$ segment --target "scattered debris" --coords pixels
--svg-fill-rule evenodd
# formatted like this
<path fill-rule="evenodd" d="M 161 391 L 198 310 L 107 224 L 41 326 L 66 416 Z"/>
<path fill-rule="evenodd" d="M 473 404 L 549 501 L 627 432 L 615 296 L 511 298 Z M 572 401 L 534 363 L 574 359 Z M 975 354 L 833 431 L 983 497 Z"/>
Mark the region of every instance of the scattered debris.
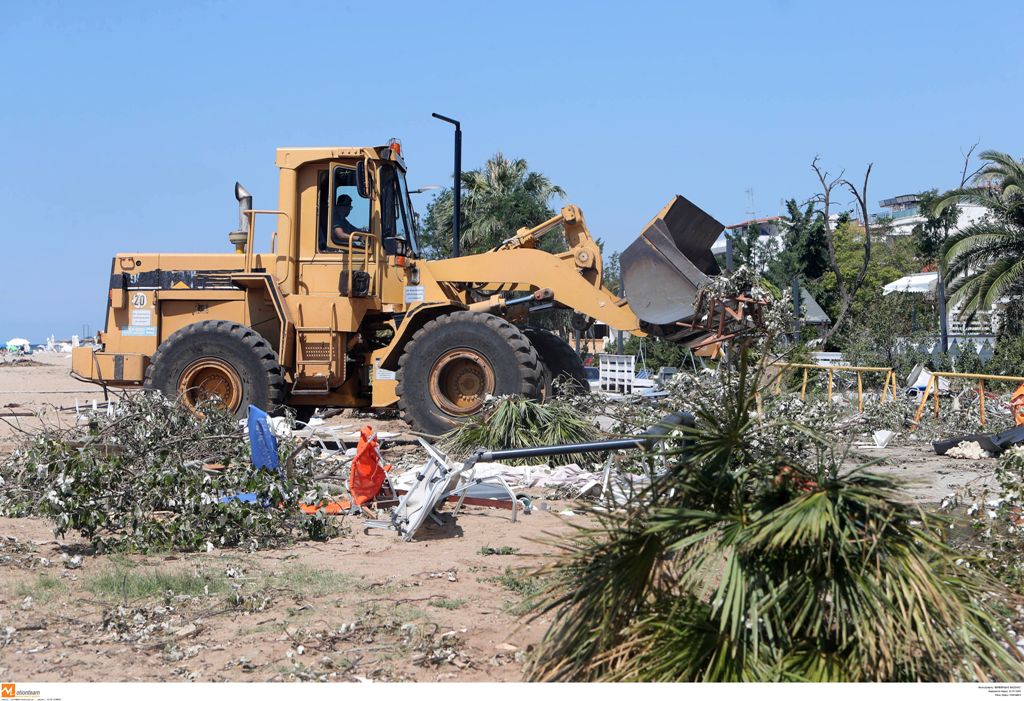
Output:
<path fill-rule="evenodd" d="M 41 567 L 48 567 L 52 564 L 49 559 L 38 554 L 36 545 L 29 543 L 23 543 L 13 536 L 0 536 L 0 568 L 7 566 L 23 569 L 33 569 Z"/>
<path fill-rule="evenodd" d="M 469 457 L 476 449 L 504 450 L 544 445 L 559 445 L 590 442 L 599 439 L 599 431 L 583 414 L 570 404 L 558 401 L 544 403 L 520 397 L 490 398 L 484 410 L 459 427 L 445 435 L 440 447 L 457 458 Z M 563 465 L 585 462 L 585 455 L 565 453 L 549 457 L 552 465 Z M 510 459 L 507 464 L 516 465 L 528 464 L 522 459 Z"/>
<path fill-rule="evenodd" d="M 877 447 L 882 448 L 887 447 L 892 439 L 897 434 L 893 431 L 885 430 L 877 430 L 872 434 Z"/>
<path fill-rule="evenodd" d="M 991 457 L 990 453 L 983 449 L 979 443 L 974 441 L 963 441 L 945 452 L 945 456 L 949 457 L 973 460 L 977 460 Z"/>

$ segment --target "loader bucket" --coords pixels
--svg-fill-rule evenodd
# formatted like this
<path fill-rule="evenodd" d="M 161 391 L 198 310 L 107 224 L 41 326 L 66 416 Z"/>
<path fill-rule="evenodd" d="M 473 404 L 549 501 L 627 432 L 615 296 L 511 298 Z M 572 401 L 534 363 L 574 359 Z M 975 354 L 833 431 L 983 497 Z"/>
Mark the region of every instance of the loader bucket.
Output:
<path fill-rule="evenodd" d="M 721 273 L 711 250 L 712 245 L 724 229 L 722 224 L 678 194 L 646 227 L 641 234 L 622 254 L 620 260 L 623 288 L 630 307 L 640 320 L 657 325 L 668 324 L 687 319 L 694 314 L 693 306 L 698 288 L 706 282 L 709 276 Z"/>

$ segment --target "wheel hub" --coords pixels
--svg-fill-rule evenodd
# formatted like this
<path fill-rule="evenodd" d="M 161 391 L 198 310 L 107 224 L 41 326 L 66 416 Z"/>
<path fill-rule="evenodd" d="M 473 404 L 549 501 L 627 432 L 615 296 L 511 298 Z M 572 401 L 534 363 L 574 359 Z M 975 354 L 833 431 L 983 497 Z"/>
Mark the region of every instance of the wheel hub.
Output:
<path fill-rule="evenodd" d="M 178 392 L 182 402 L 192 410 L 198 410 L 199 405 L 211 403 L 226 411 L 234 412 L 238 410 L 242 397 L 242 383 L 237 371 L 229 364 L 219 358 L 199 358 L 186 367 L 178 380 Z"/>
<path fill-rule="evenodd" d="M 494 372 L 490 364 L 485 357 L 475 351 L 467 349 L 455 349 L 444 353 L 434 364 L 429 375 L 429 388 L 431 397 L 436 405 L 448 414 L 459 416 L 463 416 L 475 413 L 481 408 L 487 395 L 493 393 L 495 385 Z"/>

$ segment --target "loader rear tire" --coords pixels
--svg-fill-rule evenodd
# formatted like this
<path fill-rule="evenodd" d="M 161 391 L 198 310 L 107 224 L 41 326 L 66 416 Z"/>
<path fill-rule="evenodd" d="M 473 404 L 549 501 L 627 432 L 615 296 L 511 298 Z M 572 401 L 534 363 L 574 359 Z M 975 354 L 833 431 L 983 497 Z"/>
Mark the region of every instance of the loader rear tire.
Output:
<path fill-rule="evenodd" d="M 414 334 L 399 360 L 397 391 L 402 418 L 416 430 L 435 435 L 440 435 L 458 426 L 482 408 L 487 395 L 521 395 L 531 398 L 541 398 L 544 367 L 534 347 L 519 329 L 503 319 L 487 313 L 458 311 L 431 320 Z"/>
<path fill-rule="evenodd" d="M 560 380 L 558 386 L 572 395 L 588 393 L 590 389 L 582 360 L 567 342 L 548 330 L 526 326 L 522 331 L 535 348 L 545 368 L 543 383 L 545 399 L 556 395 L 553 384 L 554 380 Z"/>
<path fill-rule="evenodd" d="M 275 351 L 261 335 L 246 326 L 228 321 L 212 320 L 192 324 L 177 331 L 159 346 L 146 371 L 145 388 L 155 390 L 199 413 L 203 404 L 214 400 L 224 409 L 243 418 L 250 403 L 269 412 L 279 408 L 285 395 L 285 382 Z"/>

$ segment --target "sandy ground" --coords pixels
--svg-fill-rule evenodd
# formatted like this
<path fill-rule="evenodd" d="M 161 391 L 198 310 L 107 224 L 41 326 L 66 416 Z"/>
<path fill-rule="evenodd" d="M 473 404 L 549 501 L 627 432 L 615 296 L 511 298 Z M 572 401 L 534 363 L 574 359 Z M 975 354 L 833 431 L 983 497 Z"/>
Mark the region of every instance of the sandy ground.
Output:
<path fill-rule="evenodd" d="M 856 446 L 857 453 L 868 460 L 880 460 L 879 464 L 869 467 L 872 472 L 895 475 L 905 483 L 907 494 L 917 501 L 929 504 L 939 504 L 944 498 L 956 494 L 967 497 L 982 494 L 997 488 L 994 473 L 997 461 L 994 457 L 975 460 L 950 458 L 934 455 L 928 443 L 915 443 L 882 449 L 873 446 Z"/>
<path fill-rule="evenodd" d="M 162 556 L 84 556 L 81 569 L 66 569 L 61 556 L 89 552 L 73 539 L 55 541 L 47 523 L 36 519 L 0 519 L 4 551 L 0 597 L 0 678 L 6 681 L 108 681 L 356 679 L 439 681 L 520 681 L 523 653 L 540 639 L 548 621 L 523 621 L 517 609 L 524 592 L 507 588 L 506 582 L 526 582 L 508 569 L 537 565 L 544 548 L 531 540 L 564 527 L 555 515 L 538 511 L 513 525 L 505 512 L 470 509 L 454 524 L 434 528 L 416 542 L 405 543 L 383 530 L 364 533 L 354 522 L 351 536 L 252 554 L 234 551 Z M 154 594 L 142 600 L 123 595 L 118 588 L 153 574 L 183 573 L 210 589 L 185 596 Z M 480 554 L 487 548 L 516 550 L 514 555 Z"/>
<path fill-rule="evenodd" d="M 6 423 L 0 423 L 0 452 L 9 452 L 12 438 L 17 436 L 19 429 L 31 430 L 40 427 L 40 422 L 32 416 L 41 411 L 46 411 L 49 421 L 73 421 L 76 401 L 83 407 L 90 406 L 93 401 L 104 402 L 104 389 L 94 385 L 77 381 L 70 377 L 70 356 L 56 353 L 36 353 L 26 366 L 6 359 L 0 363 L 0 416 Z"/>
<path fill-rule="evenodd" d="M 76 538 L 55 541 L 50 524 L 41 519 L 0 519 L 0 679 L 24 681 L 243 680 L 334 679 L 509 681 L 522 679 L 524 653 L 540 639 L 548 621 L 525 622 L 518 607 L 537 583 L 528 575 L 549 548 L 536 542 L 568 528 L 558 514 L 569 505 L 550 501 L 550 511 L 537 509 L 512 523 L 509 511 L 466 507 L 456 521 L 430 527 L 415 543 L 405 543 L 388 531 L 364 531 L 356 518 L 343 522 L 348 534 L 325 543 L 301 543 L 292 547 L 253 554 L 234 551 L 162 556 L 95 556 Z M 104 400 L 102 390 L 68 377 L 70 359 L 58 354 L 36 354 L 37 365 L 0 366 L 0 453 L 9 451 L 22 433 L 40 427 L 34 412 L 45 411 L 47 422 L 73 423 L 76 399 L 83 406 Z M 210 592 L 137 598 L 127 591 L 135 580 L 177 574 L 202 583 Z M 349 416 L 328 421 L 357 429 L 368 421 L 381 431 L 402 431 L 406 425 L 399 421 Z M 395 457 L 407 449 L 411 436 L 402 434 L 392 443 Z M 65 558 L 83 555 L 80 568 L 66 568 Z"/>
<path fill-rule="evenodd" d="M 538 509 L 512 523 L 508 512 L 472 507 L 408 544 L 387 531 L 364 532 L 355 518 L 345 522 L 349 534 L 326 543 L 308 543 L 252 554 L 229 550 L 187 555 L 95 556 L 77 539 L 54 540 L 50 524 L 40 519 L 0 519 L 0 679 L 7 681 L 334 680 L 513 681 L 522 679 L 525 653 L 540 640 L 549 620 L 524 621 L 520 603 L 538 584 L 528 573 L 553 549 L 549 542 L 568 530 L 570 517 L 555 515 L 571 505 L 549 501 L 550 511 Z M 35 366 L 0 365 L 0 454 L 9 451 L 21 432 L 39 428 L 35 413 L 44 410 L 48 421 L 74 422 L 74 406 L 103 400 L 103 390 L 68 377 L 69 358 L 38 353 Z M 881 449 L 858 445 L 856 462 L 882 459 L 872 470 L 894 473 L 909 481 L 908 495 L 933 505 L 952 492 L 979 492 L 991 483 L 995 460 L 966 461 L 934 456 L 926 443 Z M 403 431 L 403 423 L 348 416 L 330 420 L 356 429 L 368 421 L 382 431 Z M 409 449 L 410 436 L 402 434 L 392 444 L 392 461 Z"/>

